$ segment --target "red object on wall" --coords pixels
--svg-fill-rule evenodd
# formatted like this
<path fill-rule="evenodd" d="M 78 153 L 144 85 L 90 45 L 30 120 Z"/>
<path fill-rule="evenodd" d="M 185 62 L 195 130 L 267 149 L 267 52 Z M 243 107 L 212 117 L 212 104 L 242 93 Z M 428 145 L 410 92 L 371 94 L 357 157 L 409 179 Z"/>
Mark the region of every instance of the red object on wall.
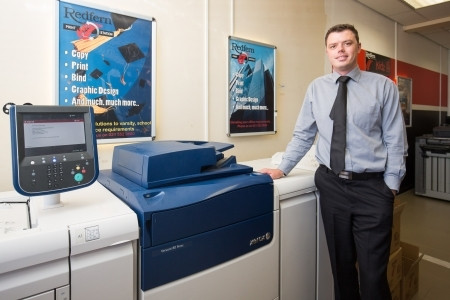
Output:
<path fill-rule="evenodd" d="M 446 100 L 441 104 L 439 95 L 440 91 L 440 78 L 439 73 L 400 61 L 397 61 L 397 71 L 398 75 L 412 79 L 412 100 L 413 104 L 433 106 L 440 106 L 447 107 L 447 91 L 442 90 L 441 98 Z M 442 73 L 442 77 L 445 77 L 445 81 L 447 80 L 447 76 Z"/>
<path fill-rule="evenodd" d="M 366 70 L 366 51 L 362 49 L 361 50 L 357 57 L 357 62 L 361 70 Z"/>
<path fill-rule="evenodd" d="M 448 80 L 448 75 L 443 74 L 400 61 L 397 61 L 397 76 L 412 78 L 412 104 L 442 107 L 447 107 L 448 92 L 448 88 L 447 84 Z M 391 59 L 362 49 L 357 58 L 360 69 L 382 74 L 397 82 L 395 76 L 395 60 L 391 58 Z M 378 63 L 376 57 L 380 57 L 379 62 Z"/>

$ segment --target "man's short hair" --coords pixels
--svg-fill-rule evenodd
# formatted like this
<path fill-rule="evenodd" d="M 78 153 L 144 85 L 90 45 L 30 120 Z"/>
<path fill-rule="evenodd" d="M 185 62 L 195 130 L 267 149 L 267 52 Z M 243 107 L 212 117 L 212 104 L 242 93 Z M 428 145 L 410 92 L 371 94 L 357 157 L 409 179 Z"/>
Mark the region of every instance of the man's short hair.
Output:
<path fill-rule="evenodd" d="M 327 44 L 327 39 L 329 35 L 330 34 L 334 32 L 341 32 L 345 30 L 349 30 L 353 32 L 355 36 L 357 42 L 359 45 L 359 37 L 358 32 L 354 26 L 350 24 L 338 24 L 333 26 L 327 31 L 327 32 L 325 36 L 325 47 Z"/>

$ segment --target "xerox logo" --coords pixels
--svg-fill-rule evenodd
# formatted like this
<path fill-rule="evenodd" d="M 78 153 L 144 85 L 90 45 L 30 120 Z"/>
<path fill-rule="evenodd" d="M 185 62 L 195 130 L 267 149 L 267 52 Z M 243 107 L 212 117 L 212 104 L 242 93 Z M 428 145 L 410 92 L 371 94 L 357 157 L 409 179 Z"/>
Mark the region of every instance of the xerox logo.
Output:
<path fill-rule="evenodd" d="M 271 234 L 272 233 L 268 232 L 266 234 L 259 236 L 250 240 L 249 245 L 249 246 L 253 246 L 258 244 L 262 242 L 270 240 L 271 236 Z"/>

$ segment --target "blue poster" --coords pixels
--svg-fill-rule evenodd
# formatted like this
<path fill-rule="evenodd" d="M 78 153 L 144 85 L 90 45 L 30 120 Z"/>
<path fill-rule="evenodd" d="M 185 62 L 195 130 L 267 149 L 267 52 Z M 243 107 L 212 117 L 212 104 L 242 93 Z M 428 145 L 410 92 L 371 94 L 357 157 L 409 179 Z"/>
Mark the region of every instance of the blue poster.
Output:
<path fill-rule="evenodd" d="M 229 37 L 229 101 L 228 106 L 229 130 L 228 135 L 270 134 L 276 132 L 275 85 L 275 47 L 270 45 L 263 44 L 233 37 Z"/>
<path fill-rule="evenodd" d="M 57 94 L 59 105 L 74 105 L 93 106 L 95 117 L 96 135 L 99 142 L 116 142 L 121 139 L 128 141 L 133 138 L 154 138 L 154 103 L 155 87 L 154 48 L 156 25 L 153 19 L 146 19 L 83 6 L 67 2 L 59 1 L 58 14 L 58 81 Z"/>

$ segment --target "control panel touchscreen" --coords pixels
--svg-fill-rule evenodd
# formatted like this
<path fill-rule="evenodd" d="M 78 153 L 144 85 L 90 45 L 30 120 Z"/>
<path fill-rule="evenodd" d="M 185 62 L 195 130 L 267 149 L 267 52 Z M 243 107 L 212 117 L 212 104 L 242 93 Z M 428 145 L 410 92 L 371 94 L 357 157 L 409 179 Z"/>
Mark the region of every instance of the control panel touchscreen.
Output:
<path fill-rule="evenodd" d="M 98 164 L 93 111 L 91 107 L 85 106 L 51 106 L 17 105 L 10 108 L 11 131 L 11 140 L 13 171 L 13 180 L 14 188 L 23 195 L 33 196 L 58 193 L 86 186 L 94 183 L 98 175 Z"/>

